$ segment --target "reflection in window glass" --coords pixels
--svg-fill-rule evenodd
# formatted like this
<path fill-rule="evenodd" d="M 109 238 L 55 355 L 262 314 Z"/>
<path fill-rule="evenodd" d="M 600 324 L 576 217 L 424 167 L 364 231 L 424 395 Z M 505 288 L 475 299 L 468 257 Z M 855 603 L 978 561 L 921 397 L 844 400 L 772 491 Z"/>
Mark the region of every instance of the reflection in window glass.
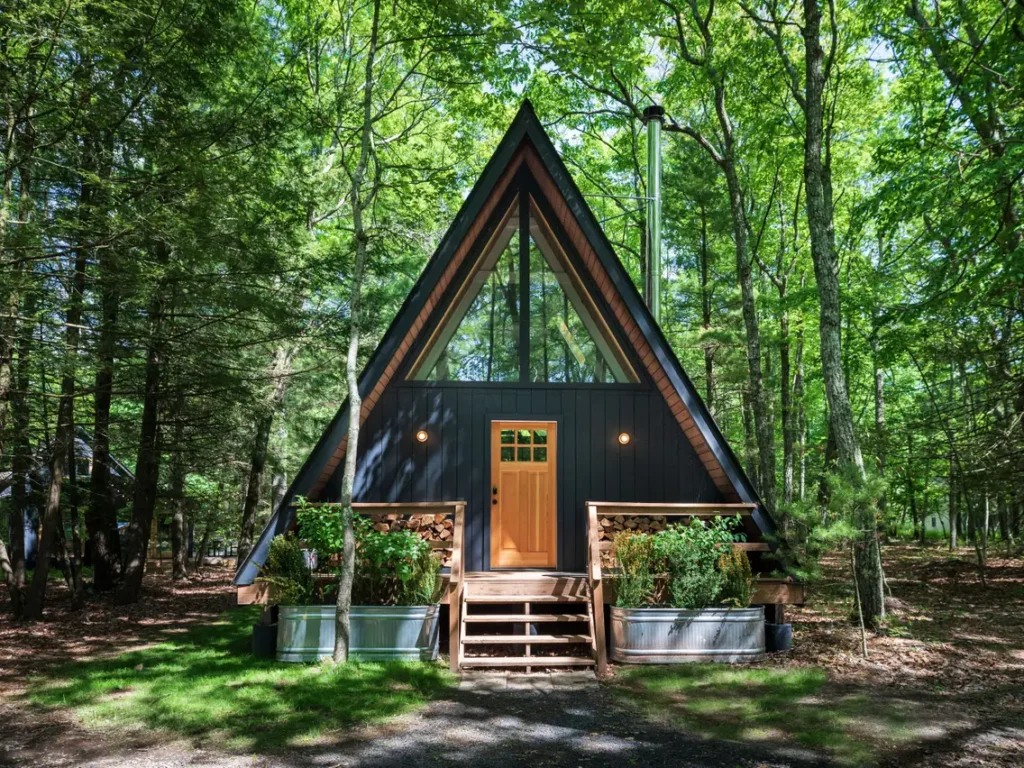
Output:
<path fill-rule="evenodd" d="M 511 429 L 503 429 L 501 431 L 500 442 L 503 444 L 512 444 L 515 442 L 514 431 Z"/>
<path fill-rule="evenodd" d="M 537 244 L 531 238 L 530 249 L 530 363 L 529 379 L 533 382 L 588 383 L 614 382 L 615 378 L 604 357 L 559 280 L 568 281 L 566 275 L 555 275 Z"/>
<path fill-rule="evenodd" d="M 517 452 L 516 460 L 520 462 L 530 462 L 530 447 L 518 447 Z"/>
<path fill-rule="evenodd" d="M 497 260 L 491 274 L 481 288 L 430 372 L 423 378 L 435 381 L 472 381 L 505 382 L 519 380 L 519 282 L 518 233 L 516 233 Z"/>
<path fill-rule="evenodd" d="M 534 449 L 533 458 L 535 462 L 546 462 L 547 458 L 547 448 L 538 447 Z"/>
<path fill-rule="evenodd" d="M 533 434 L 534 436 L 533 442 L 536 444 L 547 444 L 547 430 L 534 430 Z"/>
<path fill-rule="evenodd" d="M 519 429 L 518 432 L 518 443 L 523 444 L 529 444 L 531 436 L 530 430 L 524 429 Z"/>
<path fill-rule="evenodd" d="M 501 462 L 509 462 L 514 461 L 514 448 L 510 447 L 501 447 Z"/>

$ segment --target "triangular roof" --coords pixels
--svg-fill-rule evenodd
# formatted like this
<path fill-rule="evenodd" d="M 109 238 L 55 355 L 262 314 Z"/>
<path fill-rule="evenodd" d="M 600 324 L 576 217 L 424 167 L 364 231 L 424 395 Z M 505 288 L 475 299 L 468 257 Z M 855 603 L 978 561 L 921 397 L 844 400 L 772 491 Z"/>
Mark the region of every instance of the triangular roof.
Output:
<path fill-rule="evenodd" d="M 359 383 L 362 399 L 361 422 L 367 417 L 424 332 L 430 333 L 429 320 L 500 200 L 519 172 L 528 173 L 577 251 L 599 293 L 603 295 L 622 331 L 655 387 L 663 394 L 669 407 L 725 500 L 758 504 L 753 520 L 764 534 L 774 533 L 774 525 L 760 504 L 756 492 L 641 297 L 537 117 L 530 102 L 525 100 L 511 125 L 363 371 Z M 347 443 L 348 405 L 346 401 L 335 415 L 291 484 L 279 506 L 236 575 L 235 584 L 252 584 L 272 538 L 289 530 L 293 522 L 292 503 L 298 494 L 315 499 L 342 461 Z"/>

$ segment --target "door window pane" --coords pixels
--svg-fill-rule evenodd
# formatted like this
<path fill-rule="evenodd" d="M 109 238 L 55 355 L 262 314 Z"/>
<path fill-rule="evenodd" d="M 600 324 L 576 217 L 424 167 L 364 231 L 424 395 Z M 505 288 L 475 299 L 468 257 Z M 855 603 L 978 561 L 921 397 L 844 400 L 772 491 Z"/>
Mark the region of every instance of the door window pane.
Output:
<path fill-rule="evenodd" d="M 531 441 L 531 434 L 530 430 L 521 429 L 518 430 L 517 439 L 519 444 L 529 444 Z"/>
<path fill-rule="evenodd" d="M 530 447 L 517 447 L 517 461 L 522 462 L 530 462 Z"/>
<path fill-rule="evenodd" d="M 500 442 L 503 444 L 514 444 L 515 438 L 514 431 L 511 429 L 501 429 Z"/>
<path fill-rule="evenodd" d="M 547 458 L 547 449 L 542 447 L 538 447 L 533 449 L 533 458 L 535 462 L 546 462 Z"/>
<path fill-rule="evenodd" d="M 514 449 L 511 447 L 501 447 L 501 462 L 510 462 L 514 461 Z"/>

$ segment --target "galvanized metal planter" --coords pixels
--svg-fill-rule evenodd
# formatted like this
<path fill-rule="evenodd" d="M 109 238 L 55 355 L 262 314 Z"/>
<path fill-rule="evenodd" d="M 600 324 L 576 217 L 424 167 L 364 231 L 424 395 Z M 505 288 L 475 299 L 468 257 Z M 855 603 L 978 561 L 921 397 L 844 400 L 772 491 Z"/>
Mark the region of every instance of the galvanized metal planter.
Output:
<path fill-rule="evenodd" d="M 350 615 L 351 641 L 349 659 L 360 661 L 406 660 L 433 660 L 437 658 L 439 638 L 439 605 L 424 606 L 353 606 Z M 313 662 L 334 655 L 336 606 L 280 606 L 278 622 L 277 660 L 287 662 Z"/>
<path fill-rule="evenodd" d="M 701 610 L 686 610 L 670 608 L 643 608 L 637 609 L 611 608 L 611 631 L 610 658 L 618 662 L 659 664 L 695 661 L 714 661 L 735 662 L 757 660 L 765 651 L 764 608 L 759 606 L 745 609 L 723 608 L 709 608 Z"/>

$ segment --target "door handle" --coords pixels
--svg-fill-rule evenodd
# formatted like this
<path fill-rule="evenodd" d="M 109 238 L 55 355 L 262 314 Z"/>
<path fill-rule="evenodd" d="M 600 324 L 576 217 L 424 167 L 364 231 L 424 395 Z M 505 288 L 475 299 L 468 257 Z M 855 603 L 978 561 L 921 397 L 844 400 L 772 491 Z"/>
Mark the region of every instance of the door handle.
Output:
<path fill-rule="evenodd" d="M 498 490 L 497 486 L 493 486 L 492 489 L 492 495 L 497 495 L 498 491 Z"/>
<path fill-rule="evenodd" d="M 495 498 L 493 499 L 492 500 L 492 505 L 497 505 L 497 503 L 498 503 L 496 498 Z"/>

